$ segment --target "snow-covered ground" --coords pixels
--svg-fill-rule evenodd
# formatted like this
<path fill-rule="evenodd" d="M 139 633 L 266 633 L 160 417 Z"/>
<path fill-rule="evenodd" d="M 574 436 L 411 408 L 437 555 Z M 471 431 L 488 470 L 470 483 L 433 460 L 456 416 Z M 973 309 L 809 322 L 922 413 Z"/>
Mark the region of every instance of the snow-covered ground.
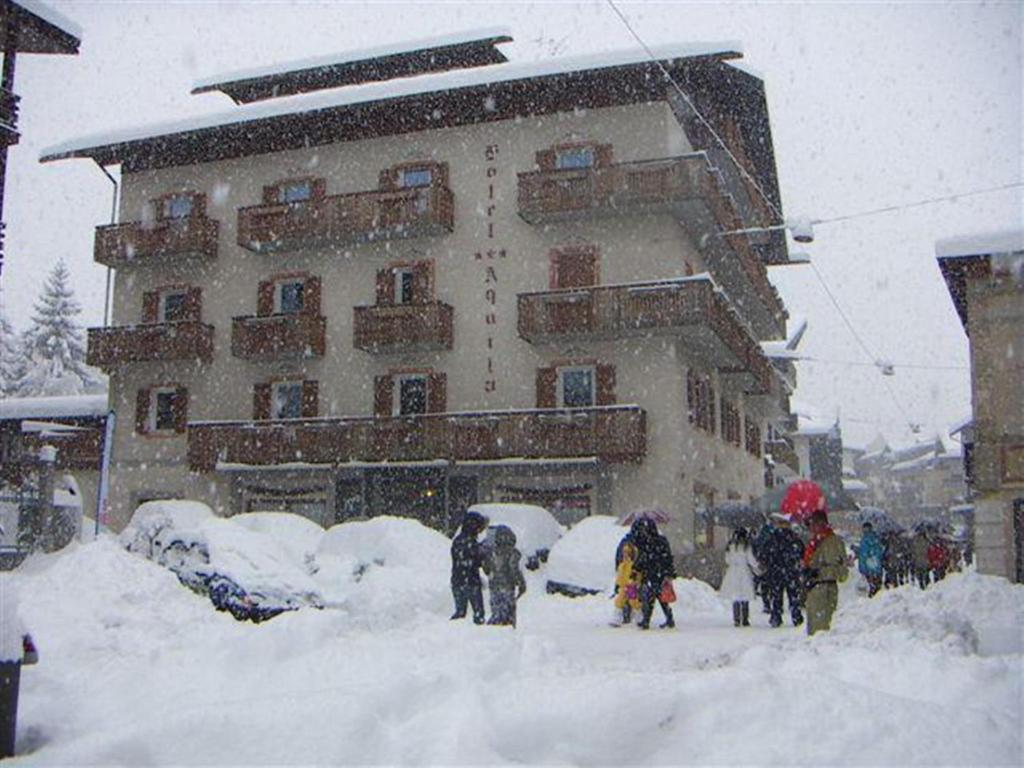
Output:
<path fill-rule="evenodd" d="M 3 580 L 4 590 L 17 590 L 22 616 L 39 646 L 40 663 L 23 671 L 16 765 L 583 764 L 1022 765 L 1022 639 L 1024 588 L 975 574 L 955 575 L 925 593 L 907 587 L 869 600 L 846 587 L 833 632 L 810 639 L 795 629 L 770 630 L 759 612 L 748 630 L 733 629 L 728 606 L 703 584 L 678 580 L 677 629 L 644 631 L 609 626 L 611 602 L 606 595 L 575 599 L 544 593 L 544 572 L 529 573 L 517 630 L 448 621 L 446 549 L 437 547 L 436 573 L 419 573 L 420 561 L 403 562 L 390 579 L 385 531 L 376 531 L 382 554 L 351 588 L 363 593 L 337 607 L 289 612 L 261 625 L 237 621 L 181 586 L 169 570 L 123 549 L 109 535 L 50 556 L 36 556 Z M 349 579 L 350 574 L 323 567 L 316 578 Z M 345 551 L 344 537 L 333 533 L 332 554 Z M 424 536 L 419 551 L 435 551 Z"/>

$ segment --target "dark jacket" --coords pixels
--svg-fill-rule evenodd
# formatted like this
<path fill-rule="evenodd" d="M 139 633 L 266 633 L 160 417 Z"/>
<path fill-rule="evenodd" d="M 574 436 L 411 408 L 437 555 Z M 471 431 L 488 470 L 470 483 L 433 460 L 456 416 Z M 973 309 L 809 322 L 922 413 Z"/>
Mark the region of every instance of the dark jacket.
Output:
<path fill-rule="evenodd" d="M 498 590 L 517 591 L 519 595 L 526 591 L 526 583 L 520 566 L 521 554 L 515 546 L 516 540 L 514 532 L 506 526 L 500 525 L 495 527 L 494 546 L 483 562 L 484 571 L 488 575 L 491 592 Z"/>
<path fill-rule="evenodd" d="M 451 582 L 452 586 L 481 586 L 480 570 L 483 564 L 483 549 L 477 538 L 480 533 L 486 525 L 486 518 L 474 512 L 469 512 L 466 516 L 458 533 L 453 540 L 451 547 L 452 569 Z"/>
<path fill-rule="evenodd" d="M 770 583 L 793 583 L 798 581 L 801 573 L 804 544 L 798 535 L 791 529 L 779 527 L 769 524 L 762 529 L 755 544 L 755 554 L 763 570 L 763 578 Z"/>
<path fill-rule="evenodd" d="M 632 543 L 637 547 L 638 553 L 633 568 L 641 574 L 641 583 L 659 588 L 665 579 L 675 578 L 675 570 L 670 546 L 666 537 L 659 533 L 655 523 L 650 520 L 641 520 L 638 530 L 634 533 Z"/>

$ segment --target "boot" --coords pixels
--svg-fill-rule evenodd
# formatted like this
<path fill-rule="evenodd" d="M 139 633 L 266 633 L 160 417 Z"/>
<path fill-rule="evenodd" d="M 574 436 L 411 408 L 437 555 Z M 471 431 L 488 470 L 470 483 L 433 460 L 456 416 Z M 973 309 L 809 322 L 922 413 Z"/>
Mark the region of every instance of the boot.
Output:
<path fill-rule="evenodd" d="M 739 627 L 742 620 L 741 605 L 737 600 L 732 603 L 734 626 Z"/>
<path fill-rule="evenodd" d="M 666 620 L 659 626 L 662 628 L 675 628 L 674 617 L 671 608 L 667 605 L 663 605 L 662 607 L 666 617 Z"/>
<path fill-rule="evenodd" d="M 746 627 L 750 626 L 749 617 L 749 602 L 745 601 L 741 603 L 741 614 L 742 626 Z"/>

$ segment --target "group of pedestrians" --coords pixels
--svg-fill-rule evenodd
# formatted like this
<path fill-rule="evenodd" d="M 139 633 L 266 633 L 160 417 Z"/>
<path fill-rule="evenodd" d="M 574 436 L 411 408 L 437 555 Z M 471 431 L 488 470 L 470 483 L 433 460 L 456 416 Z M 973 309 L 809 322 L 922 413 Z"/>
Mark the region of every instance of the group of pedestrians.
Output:
<path fill-rule="evenodd" d="M 912 534 L 905 534 L 899 531 L 889 531 L 880 536 L 874 531 L 871 523 L 864 523 L 861 540 L 857 547 L 858 569 L 868 584 L 869 596 L 875 595 L 883 586 L 888 589 L 916 582 L 921 589 L 926 589 L 930 584 L 942 580 L 950 570 L 959 570 L 965 558 L 957 544 L 936 530 L 922 527 Z"/>
<path fill-rule="evenodd" d="M 619 543 L 616 553 L 616 578 L 615 607 L 619 611 L 622 624 L 629 624 L 637 610 L 641 611 L 638 628 L 649 629 L 655 602 L 659 604 L 664 616 L 661 628 L 670 628 L 675 626 L 674 616 L 671 605 L 675 598 L 672 582 L 676 575 L 673 557 L 667 538 L 659 532 L 655 521 L 649 518 L 642 517 L 633 522 L 629 531 Z"/>
<path fill-rule="evenodd" d="M 479 536 L 488 528 L 489 518 L 472 511 L 466 513 L 459 530 L 453 539 L 451 549 L 452 570 L 451 585 L 455 607 L 451 620 L 466 618 L 467 610 L 471 606 L 474 624 L 484 624 L 485 616 L 481 571 L 488 576 L 491 613 L 489 624 L 516 626 L 517 600 L 526 592 L 526 582 L 520 565 L 521 553 L 516 547 L 516 534 L 508 527 L 503 525 L 493 526 L 493 539 L 480 543 Z"/>

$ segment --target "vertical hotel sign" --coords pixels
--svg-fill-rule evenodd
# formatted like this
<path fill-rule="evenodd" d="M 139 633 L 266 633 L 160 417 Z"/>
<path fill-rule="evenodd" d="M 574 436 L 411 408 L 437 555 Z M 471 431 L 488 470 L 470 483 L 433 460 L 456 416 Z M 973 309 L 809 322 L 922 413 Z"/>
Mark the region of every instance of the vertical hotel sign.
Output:
<path fill-rule="evenodd" d="M 498 159 L 499 149 L 496 144 L 489 144 L 484 149 L 486 194 L 484 204 L 486 232 L 486 246 L 474 253 L 474 261 L 480 265 L 481 269 L 480 277 L 484 301 L 484 317 L 486 353 L 483 380 L 483 389 L 485 393 L 494 393 L 497 389 L 497 380 L 495 372 L 495 361 L 494 334 L 497 326 L 498 316 L 497 302 L 499 286 L 499 267 L 507 257 L 507 250 L 499 246 L 496 230 L 496 197 L 495 184 L 498 173 Z"/>

